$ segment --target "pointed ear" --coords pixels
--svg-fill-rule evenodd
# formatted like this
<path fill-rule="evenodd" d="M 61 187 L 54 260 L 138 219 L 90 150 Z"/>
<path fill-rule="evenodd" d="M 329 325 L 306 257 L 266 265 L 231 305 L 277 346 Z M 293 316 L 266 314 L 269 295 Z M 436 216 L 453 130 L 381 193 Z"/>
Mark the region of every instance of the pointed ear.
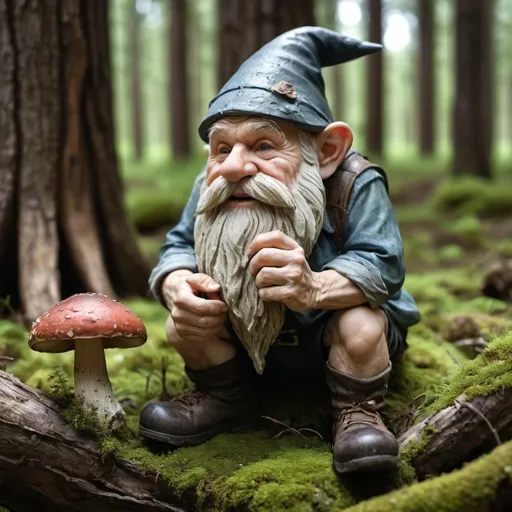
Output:
<path fill-rule="evenodd" d="M 334 122 L 329 125 L 321 132 L 316 136 L 318 158 L 321 178 L 324 180 L 331 176 L 344 159 L 352 144 L 353 136 L 351 129 L 346 123 L 340 122 Z"/>

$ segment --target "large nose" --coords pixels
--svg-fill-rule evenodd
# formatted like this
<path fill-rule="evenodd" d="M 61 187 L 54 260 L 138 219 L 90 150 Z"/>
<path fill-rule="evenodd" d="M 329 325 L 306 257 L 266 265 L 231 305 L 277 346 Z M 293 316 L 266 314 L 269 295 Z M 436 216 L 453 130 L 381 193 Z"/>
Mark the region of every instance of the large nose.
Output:
<path fill-rule="evenodd" d="M 251 176 L 256 174 L 258 170 L 256 164 L 251 159 L 251 154 L 247 147 L 241 144 L 235 144 L 226 159 L 222 163 L 219 170 L 219 174 L 227 180 L 231 182 L 237 182 L 246 177 Z"/>

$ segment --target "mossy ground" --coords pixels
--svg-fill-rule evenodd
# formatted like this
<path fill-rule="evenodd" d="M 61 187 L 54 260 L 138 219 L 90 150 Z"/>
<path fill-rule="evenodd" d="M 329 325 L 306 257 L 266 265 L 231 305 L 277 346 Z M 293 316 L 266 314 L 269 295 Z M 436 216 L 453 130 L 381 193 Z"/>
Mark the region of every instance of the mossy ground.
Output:
<path fill-rule="evenodd" d="M 509 493 L 512 486 L 512 440 L 495 449 L 492 453 L 466 465 L 461 469 L 445 475 L 360 503 L 353 507 L 348 508 L 346 512 L 453 512 L 457 511 L 472 512 L 480 512 L 490 510 L 509 510 L 506 505 L 493 508 L 491 504 L 500 491 Z"/>
<path fill-rule="evenodd" d="M 133 460 L 142 467 L 157 472 L 192 507 L 205 510 L 304 511 L 342 510 L 354 505 L 354 510 L 447 510 L 470 510 L 496 490 L 504 471 L 499 459 L 512 460 L 511 445 L 507 444 L 457 473 L 414 486 L 414 472 L 408 463 L 415 450 L 421 449 L 421 444 L 408 448 L 399 472 L 391 478 L 373 478 L 372 483 L 342 480 L 332 470 L 329 443 L 311 432 L 306 440 L 267 420 L 253 432 L 220 436 L 201 446 L 165 452 L 143 445 L 136 435 L 140 408 L 151 398 L 178 395 L 190 386 L 180 358 L 166 344 L 164 332 L 166 312 L 159 304 L 148 300 L 125 300 L 125 304 L 139 314 L 147 326 L 149 341 L 139 349 L 107 351 L 107 364 L 115 393 L 126 409 L 129 432 L 123 441 L 100 435 L 102 452 Z M 395 365 L 385 415 L 395 432 L 399 433 L 423 415 L 448 405 L 461 391 L 473 396 L 485 394 L 512 384 L 512 309 L 503 302 L 482 297 L 480 291 L 481 261 L 490 248 L 512 254 L 505 235 L 492 246 L 488 234 L 496 232 L 496 222 L 487 220 L 508 208 L 507 200 L 489 185 L 486 190 L 487 203 L 475 198 L 481 188 L 466 183 L 445 185 L 419 206 L 412 206 L 407 198 L 409 182 L 405 179 L 395 193 L 404 205 L 396 209 L 402 228 L 409 272 L 405 286 L 419 302 L 423 321 L 409 331 L 409 347 L 400 363 Z M 72 387 L 73 353 L 52 355 L 30 352 L 25 329 L 14 322 L 0 320 L 0 354 L 14 359 L 6 368 L 28 384 L 54 394 Z M 154 207 L 171 221 L 187 196 L 193 174 L 188 171 L 172 189 L 170 204 L 166 206 L 164 193 L 161 201 L 153 201 L 155 189 L 171 190 L 167 169 L 163 165 L 141 178 L 140 167 L 131 169 L 128 176 L 128 202 L 132 216 L 144 229 L 155 224 L 148 211 Z M 447 326 L 453 316 L 471 316 L 490 345 L 476 360 L 471 360 L 447 340 Z M 324 422 L 327 414 L 313 391 L 309 399 L 298 390 L 295 397 L 285 395 L 286 407 L 270 407 L 267 414 L 294 427 L 301 426 L 293 410 L 310 410 L 312 417 L 305 421 L 309 426 Z M 163 235 L 161 228 L 157 235 L 146 234 L 141 245 L 153 260 Z M 67 420 L 82 428 L 90 428 L 87 422 L 71 408 Z M 406 487 L 374 501 L 365 501 L 374 493 L 381 493 L 402 486 Z M 421 174 L 421 180 L 432 180 L 426 172 Z M 325 434 L 325 426 L 317 425 L 318 432 Z M 483 203 L 494 205 L 485 213 Z M 466 479 L 470 492 L 461 486 Z M 439 218 L 447 220 L 440 228 Z"/>

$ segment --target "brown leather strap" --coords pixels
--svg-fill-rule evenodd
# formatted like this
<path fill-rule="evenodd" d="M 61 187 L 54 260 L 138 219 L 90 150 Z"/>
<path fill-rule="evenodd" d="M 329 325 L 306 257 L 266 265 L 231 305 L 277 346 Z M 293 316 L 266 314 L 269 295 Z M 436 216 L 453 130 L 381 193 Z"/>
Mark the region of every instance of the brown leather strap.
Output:
<path fill-rule="evenodd" d="M 357 153 L 353 152 L 348 154 L 342 163 L 334 173 L 329 178 L 324 181 L 327 201 L 326 207 L 328 216 L 334 231 L 333 237 L 336 248 L 339 253 L 343 253 L 345 241 L 345 227 L 349 203 L 354 183 L 357 177 L 369 169 L 373 169 L 380 173 L 383 177 L 387 186 L 387 179 L 384 170 L 379 166 L 370 162 L 364 157 Z"/>

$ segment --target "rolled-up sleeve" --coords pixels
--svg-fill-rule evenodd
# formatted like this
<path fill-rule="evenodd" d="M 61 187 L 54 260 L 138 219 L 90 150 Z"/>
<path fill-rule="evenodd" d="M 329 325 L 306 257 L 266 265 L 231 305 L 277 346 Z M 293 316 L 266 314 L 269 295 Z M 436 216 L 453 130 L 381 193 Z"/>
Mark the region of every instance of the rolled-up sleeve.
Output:
<path fill-rule="evenodd" d="M 368 170 L 356 179 L 349 204 L 345 230 L 345 252 L 323 266 L 323 270 L 332 269 L 343 275 L 358 286 L 364 294 L 372 308 L 377 308 L 385 302 L 402 287 L 405 277 L 405 271 L 402 240 L 383 177 L 376 170 Z"/>
<path fill-rule="evenodd" d="M 176 270 L 187 269 L 197 273 L 197 263 L 194 248 L 194 236 L 195 214 L 196 209 L 199 199 L 201 186 L 205 178 L 204 170 L 196 179 L 189 199 L 182 213 L 179 223 L 167 233 L 165 241 L 160 250 L 159 262 L 151 273 L 149 280 L 149 285 L 152 295 L 162 302 L 162 298 L 160 294 L 162 281 L 169 273 Z"/>

